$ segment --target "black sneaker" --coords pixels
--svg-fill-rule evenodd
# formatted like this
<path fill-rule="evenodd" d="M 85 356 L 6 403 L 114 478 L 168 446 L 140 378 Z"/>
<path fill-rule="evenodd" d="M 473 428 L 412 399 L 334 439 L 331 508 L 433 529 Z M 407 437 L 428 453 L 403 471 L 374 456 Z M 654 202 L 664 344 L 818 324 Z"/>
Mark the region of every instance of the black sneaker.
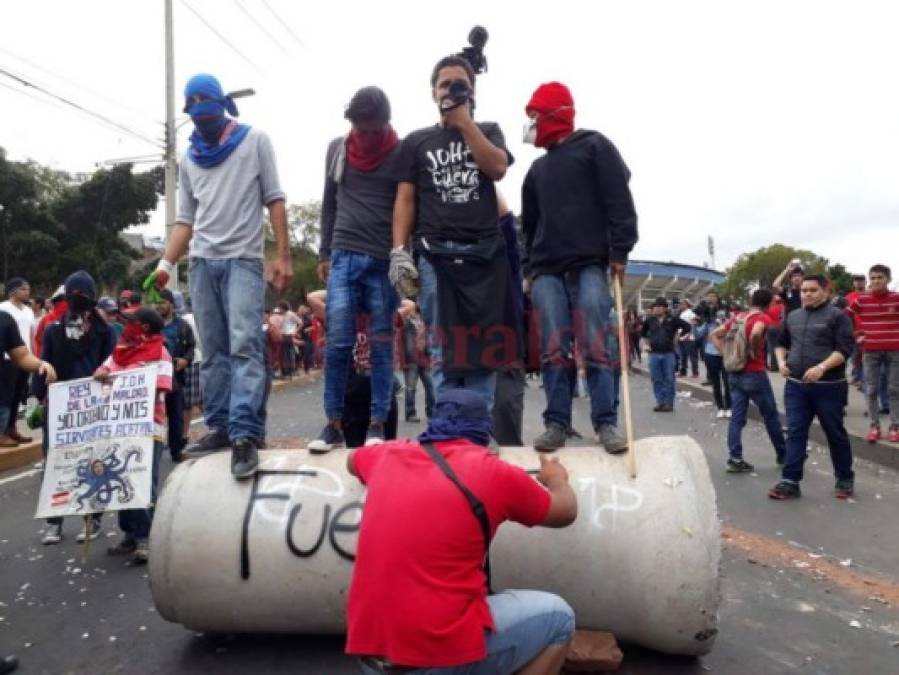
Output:
<path fill-rule="evenodd" d="M 726 465 L 726 471 L 729 473 L 746 473 L 754 471 L 754 466 L 741 459 L 728 458 Z"/>
<path fill-rule="evenodd" d="M 801 491 L 798 484 L 787 481 L 781 481 L 768 491 L 768 496 L 773 499 L 780 500 L 787 500 L 801 497 Z"/>
<path fill-rule="evenodd" d="M 546 425 L 546 430 L 539 436 L 535 439 L 533 444 L 535 449 L 542 452 L 551 452 L 564 447 L 567 437 L 567 431 L 562 425 L 551 422 Z"/>
<path fill-rule="evenodd" d="M 854 495 L 854 479 L 838 479 L 835 484 L 834 495 L 837 499 L 848 499 Z"/>
<path fill-rule="evenodd" d="M 116 546 L 107 547 L 107 555 L 114 556 L 132 555 L 138 546 L 134 539 L 126 538 L 119 542 Z"/>
<path fill-rule="evenodd" d="M 662 404 L 659 408 L 659 412 L 674 412 L 674 408 L 672 404 Z"/>
<path fill-rule="evenodd" d="M 657 405 L 653 407 L 653 412 L 664 412 L 664 404 L 657 404 Z"/>
<path fill-rule="evenodd" d="M 383 443 L 385 439 L 384 426 L 383 422 L 372 421 L 367 430 L 364 446 L 370 446 Z"/>
<path fill-rule="evenodd" d="M 342 448 L 345 446 L 345 439 L 341 429 L 334 424 L 328 423 L 323 429 L 318 438 L 309 443 L 307 447 L 310 452 L 316 454 L 323 454 L 328 452 L 333 449 Z"/>
<path fill-rule="evenodd" d="M 194 443 L 190 444 L 182 451 L 181 456 L 198 456 L 226 449 L 230 446 L 230 441 L 227 432 L 223 430 L 212 430 Z"/>
<path fill-rule="evenodd" d="M 256 444 L 253 439 L 247 438 L 242 438 L 235 441 L 232 446 L 232 454 L 231 471 L 233 476 L 239 480 L 251 477 L 255 474 L 258 466 L 258 452 Z"/>

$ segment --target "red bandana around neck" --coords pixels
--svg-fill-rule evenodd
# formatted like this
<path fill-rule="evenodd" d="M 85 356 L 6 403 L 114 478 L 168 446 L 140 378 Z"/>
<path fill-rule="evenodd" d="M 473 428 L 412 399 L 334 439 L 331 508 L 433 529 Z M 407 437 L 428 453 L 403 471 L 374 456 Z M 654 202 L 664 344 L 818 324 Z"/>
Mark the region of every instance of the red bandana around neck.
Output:
<path fill-rule="evenodd" d="M 129 322 L 126 326 L 120 339 L 116 345 L 112 355 L 113 361 L 119 366 L 125 368 L 140 363 L 161 360 L 164 341 L 162 334 L 146 334 L 139 323 Z"/>
<path fill-rule="evenodd" d="M 380 134 L 362 134 L 352 129 L 346 140 L 347 160 L 350 166 L 357 170 L 365 172 L 373 171 L 379 167 L 400 141 L 393 127 L 388 124 Z"/>

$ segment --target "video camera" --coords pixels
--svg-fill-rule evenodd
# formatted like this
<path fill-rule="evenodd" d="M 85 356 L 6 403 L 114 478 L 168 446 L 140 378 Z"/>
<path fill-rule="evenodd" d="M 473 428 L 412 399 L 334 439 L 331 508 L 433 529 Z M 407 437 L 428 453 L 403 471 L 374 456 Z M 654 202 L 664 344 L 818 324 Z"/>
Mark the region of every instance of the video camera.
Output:
<path fill-rule="evenodd" d="M 487 71 L 487 60 L 483 50 L 489 37 L 488 31 L 483 26 L 474 26 L 469 33 L 468 40 L 470 46 L 466 47 L 460 52 L 454 55 L 465 59 L 471 66 L 476 75 Z M 465 103 L 469 100 L 472 92 L 469 86 L 463 81 L 456 81 L 451 84 L 447 95 L 454 105 L 451 107 L 456 107 Z"/>

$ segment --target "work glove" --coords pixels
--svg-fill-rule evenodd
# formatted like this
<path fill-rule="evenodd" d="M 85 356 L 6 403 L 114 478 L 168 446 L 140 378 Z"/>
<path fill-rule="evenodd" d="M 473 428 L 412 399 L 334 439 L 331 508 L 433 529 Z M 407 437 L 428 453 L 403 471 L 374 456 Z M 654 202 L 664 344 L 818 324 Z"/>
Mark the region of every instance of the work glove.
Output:
<path fill-rule="evenodd" d="M 174 270 L 174 265 L 162 257 L 158 264 L 157 269 L 146 278 L 143 283 L 142 288 L 145 293 L 148 304 L 157 304 L 160 300 L 159 291 L 163 290 L 167 285 Z"/>
<path fill-rule="evenodd" d="M 392 249 L 390 253 L 389 280 L 402 298 L 414 299 L 418 293 L 418 286 L 417 282 L 419 275 L 411 255 L 404 247 L 400 246 Z"/>

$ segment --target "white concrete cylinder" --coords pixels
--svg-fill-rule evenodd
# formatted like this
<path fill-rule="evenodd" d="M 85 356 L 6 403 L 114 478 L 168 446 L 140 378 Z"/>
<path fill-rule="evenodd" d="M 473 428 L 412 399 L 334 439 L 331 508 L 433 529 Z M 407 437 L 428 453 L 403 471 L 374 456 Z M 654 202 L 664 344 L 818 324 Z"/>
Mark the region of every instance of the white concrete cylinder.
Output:
<path fill-rule="evenodd" d="M 261 451 L 261 470 L 255 479 L 240 483 L 231 478 L 228 452 L 182 464 L 168 477 L 157 507 L 151 536 L 150 581 L 155 604 L 163 617 L 195 630 L 211 632 L 336 633 L 345 631 L 345 607 L 364 493 L 358 481 L 347 473 L 345 450 L 314 457 L 304 450 Z M 720 532 L 715 495 L 702 449 L 688 437 L 655 437 L 637 442 L 638 478 L 629 478 L 623 456 L 612 456 L 597 448 L 566 448 L 557 454 L 568 470 L 579 501 L 578 521 L 566 529 L 526 528 L 509 522 L 501 526 L 491 549 L 494 588 L 533 588 L 556 592 L 575 608 L 578 628 L 611 630 L 619 639 L 672 654 L 699 655 L 709 652 L 714 642 L 720 596 Z M 501 458 L 534 472 L 540 464 L 532 449 L 503 448 Z"/>

